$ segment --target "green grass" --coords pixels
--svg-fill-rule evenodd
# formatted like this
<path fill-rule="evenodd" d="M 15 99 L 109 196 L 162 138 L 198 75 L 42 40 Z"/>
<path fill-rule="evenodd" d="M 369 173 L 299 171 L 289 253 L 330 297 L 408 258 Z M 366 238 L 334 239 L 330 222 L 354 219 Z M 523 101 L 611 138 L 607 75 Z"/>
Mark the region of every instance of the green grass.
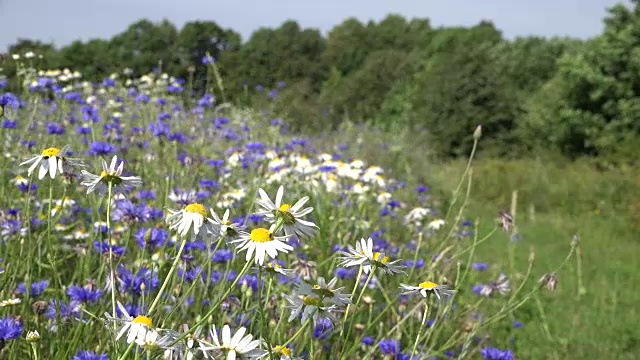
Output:
<path fill-rule="evenodd" d="M 526 271 L 531 250 L 535 253 L 534 273 L 541 274 L 550 271 L 566 257 L 574 234 L 579 236 L 582 267 L 579 271 L 575 257 L 558 275 L 558 286 L 555 292 L 541 292 L 538 297 L 544 313 L 533 300 L 514 313 L 513 319 L 525 323 L 524 328 L 504 330 L 516 339 L 514 347 L 520 359 L 636 359 L 640 353 L 640 333 L 636 330 L 640 319 L 637 305 L 640 301 L 640 278 L 637 274 L 640 264 L 640 246 L 637 204 L 640 198 L 640 172 L 634 169 L 600 170 L 586 161 L 571 163 L 565 160 L 522 159 L 512 160 L 483 159 L 473 161 L 473 177 L 468 205 L 467 218 L 480 219 L 484 232 L 492 229 L 499 210 L 510 208 L 513 191 L 518 191 L 516 221 L 522 239 L 515 244 L 515 269 L 520 275 Z M 340 142 L 352 136 L 360 136 L 363 140 L 359 149 L 354 153 L 364 154 L 365 159 L 391 170 L 392 175 L 406 180 L 409 184 L 426 183 L 447 203 L 466 165 L 466 161 L 439 161 L 429 156 L 428 147 L 419 134 L 401 133 L 382 133 L 361 128 L 355 133 L 343 133 L 325 137 Z M 508 235 L 501 234 L 477 248 L 477 260 L 489 262 L 498 269 L 509 269 Z"/>

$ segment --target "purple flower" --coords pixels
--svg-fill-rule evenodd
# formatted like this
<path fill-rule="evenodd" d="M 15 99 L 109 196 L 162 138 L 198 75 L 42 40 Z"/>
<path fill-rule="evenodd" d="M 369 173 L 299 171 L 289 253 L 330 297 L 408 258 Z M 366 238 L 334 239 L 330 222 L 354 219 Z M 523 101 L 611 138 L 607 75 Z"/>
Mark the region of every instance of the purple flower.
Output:
<path fill-rule="evenodd" d="M 85 302 L 95 302 L 99 300 L 102 296 L 102 291 L 99 289 L 95 289 L 87 288 L 79 286 L 72 286 L 67 289 L 67 294 L 72 301 Z"/>
<path fill-rule="evenodd" d="M 46 280 L 41 280 L 31 283 L 31 288 L 29 296 L 32 297 L 36 297 L 41 295 L 48 286 L 48 281 Z M 26 286 L 24 282 L 17 284 L 17 288 L 16 290 L 20 295 L 26 294 L 27 290 L 26 291 Z"/>
<path fill-rule="evenodd" d="M 73 356 L 72 360 L 108 360 L 108 357 L 106 353 L 98 354 L 90 351 L 80 350 Z"/>
<path fill-rule="evenodd" d="M 92 143 L 91 142 L 89 154 L 92 155 L 104 156 L 109 155 L 115 152 L 115 147 L 107 142 L 96 141 Z M 91 128 L 88 128 L 90 133 Z"/>
<path fill-rule="evenodd" d="M 483 271 L 487 269 L 488 269 L 489 266 L 488 263 L 473 263 L 472 265 L 472 269 L 478 271 Z"/>
<path fill-rule="evenodd" d="M 514 358 L 512 350 L 508 349 L 504 350 L 496 348 L 490 347 L 484 347 L 480 352 L 484 359 L 489 360 L 513 360 Z"/>
<path fill-rule="evenodd" d="M 48 121 L 46 125 L 47 133 L 50 135 L 61 135 L 65 133 L 65 129 L 62 125 L 55 123 L 49 122 Z"/>
<path fill-rule="evenodd" d="M 326 339 L 330 336 L 333 331 L 333 326 L 332 322 L 328 319 L 324 318 L 319 321 L 318 322 L 314 328 L 313 333 L 313 337 L 322 340 Z"/>
<path fill-rule="evenodd" d="M 21 322 L 10 317 L 4 317 L 0 319 L 0 339 L 3 343 L 8 340 L 16 339 L 20 337 L 23 331 L 23 326 Z"/>

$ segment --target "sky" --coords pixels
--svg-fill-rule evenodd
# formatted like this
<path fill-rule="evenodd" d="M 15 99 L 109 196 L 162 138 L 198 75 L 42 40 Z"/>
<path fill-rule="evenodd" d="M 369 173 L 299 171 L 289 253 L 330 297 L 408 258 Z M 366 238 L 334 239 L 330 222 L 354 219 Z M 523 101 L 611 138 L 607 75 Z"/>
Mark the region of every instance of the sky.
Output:
<path fill-rule="evenodd" d="M 408 18 L 429 18 L 433 26 L 471 26 L 483 20 L 490 20 L 509 38 L 528 35 L 553 36 L 591 37 L 601 32 L 603 27 L 602 20 L 606 13 L 606 9 L 616 4 L 618 0 L 385 0 L 167 0 L 0 0 L 0 52 L 4 51 L 18 38 L 36 39 L 62 46 L 78 39 L 107 38 L 126 29 L 128 25 L 142 18 L 159 21 L 166 17 L 180 28 L 185 22 L 196 20 L 213 20 L 223 27 L 235 29 L 246 40 L 252 32 L 260 27 L 276 27 L 286 20 L 295 18 L 302 27 L 319 28 L 324 34 L 347 17 L 355 17 L 363 21 L 380 20 L 390 13 L 401 14 Z"/>

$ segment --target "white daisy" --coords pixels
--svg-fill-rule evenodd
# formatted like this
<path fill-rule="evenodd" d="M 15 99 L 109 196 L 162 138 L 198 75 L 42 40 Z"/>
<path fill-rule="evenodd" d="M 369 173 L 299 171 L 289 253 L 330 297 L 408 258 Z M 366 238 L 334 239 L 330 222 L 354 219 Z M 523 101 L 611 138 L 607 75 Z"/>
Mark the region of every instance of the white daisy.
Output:
<path fill-rule="evenodd" d="M 255 252 L 254 260 L 256 264 L 263 265 L 267 255 L 274 260 L 279 252 L 289 253 L 294 248 L 283 241 L 289 237 L 287 236 L 275 237 L 273 233 L 275 225 L 271 225 L 270 229 L 262 228 L 257 228 L 252 230 L 251 233 L 242 232 L 239 239 L 232 241 L 232 243 L 238 243 L 238 253 L 247 249 L 246 260 L 248 263 L 251 259 Z"/>
<path fill-rule="evenodd" d="M 405 290 L 401 293 L 404 295 L 409 294 L 415 294 L 419 293 L 426 298 L 428 294 L 433 293 L 440 301 L 443 296 L 449 297 L 453 295 L 456 291 L 450 289 L 445 285 L 439 285 L 430 281 L 426 281 L 421 283 L 416 286 L 412 286 L 404 284 L 400 284 L 401 289 Z"/>
<path fill-rule="evenodd" d="M 229 219 L 230 215 L 230 211 L 228 208 L 221 219 L 214 210 L 210 208 L 211 218 L 207 219 L 212 226 L 212 232 L 217 235 L 222 236 L 236 236 L 240 230 L 244 230 L 244 226 L 240 226 L 240 225 L 236 223 L 232 223 Z"/>
<path fill-rule="evenodd" d="M 339 306 L 343 306 L 351 303 L 350 295 L 341 292 L 345 287 L 334 288 L 337 282 L 337 277 L 334 277 L 328 284 L 323 277 L 319 277 L 316 283 L 312 285 L 306 282 L 299 283 L 294 291 L 297 295 L 317 297 L 321 299 L 324 302 L 331 303 Z"/>
<path fill-rule="evenodd" d="M 313 237 L 318 229 L 317 225 L 312 222 L 301 219 L 302 217 L 307 215 L 313 211 L 313 207 L 302 208 L 309 199 L 308 196 L 303 197 L 292 206 L 290 204 L 282 203 L 284 189 L 281 185 L 276 193 L 275 204 L 269 197 L 263 189 L 258 190 L 260 198 L 255 201 L 261 209 L 255 214 L 264 215 L 268 221 L 274 223 L 281 221 L 284 228 L 285 235 L 295 235 L 299 238 L 308 238 Z"/>
<path fill-rule="evenodd" d="M 405 273 L 402 269 L 404 266 L 396 264 L 402 260 L 389 261 L 389 258 L 382 253 L 373 251 L 373 240 L 369 237 L 367 240 L 363 239 L 356 243 L 356 248 L 349 246 L 348 252 L 339 252 L 343 255 L 341 259 L 342 261 L 341 266 L 346 267 L 358 266 L 362 265 L 364 273 L 369 274 L 373 266 L 385 273 L 392 275 L 395 273 Z"/>
<path fill-rule="evenodd" d="M 241 359 L 245 360 L 254 359 L 258 359 L 268 354 L 268 351 L 257 348 L 261 345 L 261 340 L 253 340 L 253 336 L 249 334 L 245 336 L 246 328 L 240 327 L 232 338 L 231 331 L 228 325 L 224 325 L 220 337 L 219 337 L 214 324 L 211 329 L 210 333 L 214 345 L 213 349 L 219 352 L 229 360 Z"/>
<path fill-rule="evenodd" d="M 319 323 L 322 319 L 328 318 L 333 323 L 337 323 L 339 320 L 336 313 L 339 309 L 335 304 L 324 304 L 321 298 L 314 295 L 306 295 L 294 294 L 290 295 L 283 295 L 284 298 L 289 304 L 285 306 L 290 309 L 291 313 L 288 319 L 289 323 L 300 316 L 303 324 L 311 317 L 315 325 Z"/>
<path fill-rule="evenodd" d="M 88 187 L 87 194 L 91 193 L 97 189 L 99 193 L 106 193 L 108 190 L 108 184 L 112 183 L 112 191 L 115 193 L 122 193 L 131 190 L 134 186 L 138 186 L 142 184 L 142 181 L 140 177 L 130 176 L 122 176 L 124 164 L 122 161 L 116 168 L 117 162 L 117 155 L 114 155 L 109 165 L 102 159 L 102 171 L 99 176 L 82 170 L 82 174 L 83 180 L 81 184 Z"/>
<path fill-rule="evenodd" d="M 170 215 L 166 217 L 166 222 L 168 223 L 171 230 L 176 229 L 179 235 L 186 238 L 190 232 L 191 234 L 191 240 L 202 239 L 210 229 L 210 227 L 205 220 L 207 216 L 207 210 L 202 204 L 196 203 L 191 203 L 181 210 L 177 211 L 169 209 Z"/>
<path fill-rule="evenodd" d="M 55 179 L 56 174 L 64 174 L 63 164 L 67 164 L 73 166 L 80 167 L 84 166 L 79 160 L 65 157 L 64 154 L 70 151 L 70 146 L 66 145 L 61 149 L 53 147 L 44 149 L 41 154 L 33 157 L 21 163 L 20 166 L 30 164 L 28 171 L 29 177 L 40 164 L 40 167 L 38 173 L 38 180 L 42 180 L 48 172 L 51 179 Z"/>
<path fill-rule="evenodd" d="M 145 344 L 147 340 L 153 340 L 146 335 L 150 332 L 155 332 L 152 326 L 152 319 L 143 315 L 139 315 L 134 318 L 128 312 L 120 302 L 117 302 L 117 306 L 121 313 L 121 318 L 114 318 L 110 313 L 105 313 L 105 316 L 109 321 L 123 323 L 118 332 L 115 340 L 117 341 L 126 334 L 126 341 L 129 345 L 133 342 Z"/>
<path fill-rule="evenodd" d="M 164 346 L 165 350 L 163 359 L 170 360 L 191 360 L 203 358 L 206 359 L 214 359 L 214 352 L 213 354 L 214 345 L 202 339 L 200 335 L 202 328 L 198 326 L 193 333 L 184 336 L 184 333 L 188 333 L 189 329 L 188 325 L 184 324 L 181 326 L 183 333 L 172 330 L 166 330 L 165 335 L 166 341 L 168 344 Z M 197 357 L 197 353 L 201 353 L 201 357 Z"/>
<path fill-rule="evenodd" d="M 437 231 L 445 225 L 445 220 L 441 219 L 435 219 L 428 223 L 427 227 L 429 229 Z"/>

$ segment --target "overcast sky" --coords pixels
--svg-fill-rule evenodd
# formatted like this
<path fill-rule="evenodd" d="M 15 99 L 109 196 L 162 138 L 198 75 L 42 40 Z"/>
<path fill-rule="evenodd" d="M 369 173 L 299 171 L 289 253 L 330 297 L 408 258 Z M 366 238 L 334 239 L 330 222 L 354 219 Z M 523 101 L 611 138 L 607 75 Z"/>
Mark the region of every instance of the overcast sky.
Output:
<path fill-rule="evenodd" d="M 0 53 L 18 38 L 30 38 L 53 42 L 58 46 L 67 44 L 76 39 L 107 38 L 123 30 L 131 23 L 141 18 L 146 18 L 156 21 L 166 17 L 179 27 L 190 20 L 212 20 L 224 27 L 230 27 L 242 34 L 244 41 L 257 28 L 263 26 L 275 27 L 288 19 L 295 19 L 304 27 L 320 28 L 324 33 L 347 17 L 353 16 L 365 21 L 372 19 L 379 20 L 389 13 L 398 13 L 408 17 L 430 18 L 433 26 L 472 25 L 484 19 L 493 21 L 506 36 L 511 38 L 518 35 L 571 36 L 584 38 L 594 36 L 602 30 L 602 19 L 606 13 L 606 9 L 619 1 L 612 0 L 378 0 L 157 0 L 0 0 Z"/>

